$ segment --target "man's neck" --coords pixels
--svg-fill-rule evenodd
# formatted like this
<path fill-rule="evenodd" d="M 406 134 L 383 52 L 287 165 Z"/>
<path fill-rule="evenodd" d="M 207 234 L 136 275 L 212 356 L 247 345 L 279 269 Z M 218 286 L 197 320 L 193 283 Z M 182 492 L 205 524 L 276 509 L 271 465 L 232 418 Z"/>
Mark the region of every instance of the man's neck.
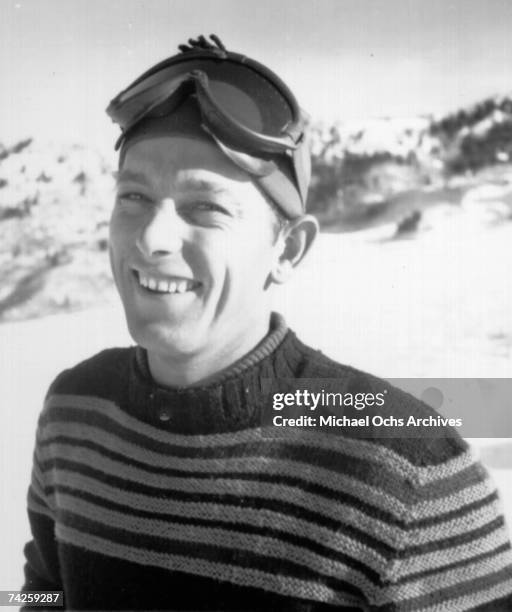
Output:
<path fill-rule="evenodd" d="M 268 335 L 270 322 L 269 318 L 262 320 L 232 340 L 230 344 L 208 348 L 200 353 L 191 355 L 182 355 L 162 354 L 151 350 L 147 351 L 149 369 L 154 380 L 159 384 L 169 387 L 183 387 L 196 386 L 206 383 L 220 372 L 224 370 L 249 353 Z"/>

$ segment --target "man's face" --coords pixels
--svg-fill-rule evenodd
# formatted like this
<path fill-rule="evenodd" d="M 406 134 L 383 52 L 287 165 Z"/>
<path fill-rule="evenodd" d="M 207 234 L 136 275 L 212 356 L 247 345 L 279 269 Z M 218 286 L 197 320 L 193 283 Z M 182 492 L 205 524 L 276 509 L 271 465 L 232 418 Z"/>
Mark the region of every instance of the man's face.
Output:
<path fill-rule="evenodd" d="M 217 351 L 230 351 L 267 324 L 270 310 L 267 286 L 270 272 L 279 255 L 274 232 L 272 210 L 247 174 L 232 164 L 212 142 L 185 136 L 161 136 L 140 141 L 129 146 L 118 179 L 117 194 L 110 227 L 110 256 L 114 276 L 124 307 L 131 335 L 140 345 L 163 356 L 175 357 L 200 354 L 215 347 Z"/>

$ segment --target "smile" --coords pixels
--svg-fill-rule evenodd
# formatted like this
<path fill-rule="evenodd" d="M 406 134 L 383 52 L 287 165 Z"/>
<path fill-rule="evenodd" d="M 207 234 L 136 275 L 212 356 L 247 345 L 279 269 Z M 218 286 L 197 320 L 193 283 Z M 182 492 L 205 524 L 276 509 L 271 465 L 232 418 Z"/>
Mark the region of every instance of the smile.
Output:
<path fill-rule="evenodd" d="M 134 270 L 134 274 L 137 280 L 139 285 L 145 289 L 154 293 L 169 294 L 182 294 L 196 290 L 201 285 L 198 282 L 188 279 L 176 277 L 171 277 L 168 279 L 163 279 L 150 276 L 138 271 Z"/>

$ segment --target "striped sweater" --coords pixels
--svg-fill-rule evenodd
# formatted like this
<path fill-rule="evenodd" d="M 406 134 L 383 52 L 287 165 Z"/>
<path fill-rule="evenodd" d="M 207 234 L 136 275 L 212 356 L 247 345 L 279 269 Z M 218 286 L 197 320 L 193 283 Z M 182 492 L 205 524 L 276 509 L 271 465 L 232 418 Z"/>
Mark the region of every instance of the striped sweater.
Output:
<path fill-rule="evenodd" d="M 307 428 L 277 428 L 265 423 L 262 381 L 274 378 L 337 378 L 345 388 L 362 383 L 370 390 L 382 381 L 331 360 L 300 342 L 277 315 L 270 333 L 258 347 L 204 387 L 166 389 L 152 382 L 145 351 L 139 347 L 106 350 L 60 375 L 51 386 L 38 425 L 28 508 L 33 538 L 25 547 L 25 590 L 63 590 L 68 609 L 255 610 L 325 611 L 332 610 L 413 611 L 512 610 L 512 560 L 510 543 L 495 488 L 481 464 L 473 459 L 466 443 L 453 431 L 443 438 L 387 439 L 354 436 L 343 430 L 336 435 Z M 396 415 L 431 415 L 430 408 L 391 386 L 388 403 Z"/>

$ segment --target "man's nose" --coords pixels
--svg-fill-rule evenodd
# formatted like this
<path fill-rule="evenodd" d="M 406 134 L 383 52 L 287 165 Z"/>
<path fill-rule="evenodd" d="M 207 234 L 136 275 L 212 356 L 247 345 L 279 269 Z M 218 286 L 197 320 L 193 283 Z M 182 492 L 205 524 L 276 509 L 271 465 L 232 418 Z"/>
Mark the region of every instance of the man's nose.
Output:
<path fill-rule="evenodd" d="M 172 199 L 165 199 L 157 203 L 151 211 L 140 230 L 136 242 L 140 251 L 148 258 L 169 255 L 181 250 L 183 241 L 183 233 L 185 229 L 185 223 L 178 213 L 175 203 Z"/>

